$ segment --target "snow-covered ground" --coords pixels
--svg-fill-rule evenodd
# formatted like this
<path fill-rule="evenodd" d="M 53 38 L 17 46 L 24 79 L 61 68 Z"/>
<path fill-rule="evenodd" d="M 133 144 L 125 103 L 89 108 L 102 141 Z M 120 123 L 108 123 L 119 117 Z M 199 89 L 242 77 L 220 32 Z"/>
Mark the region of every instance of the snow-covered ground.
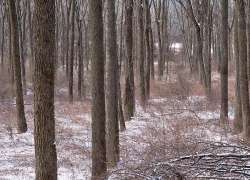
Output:
<path fill-rule="evenodd" d="M 135 117 L 130 121 L 126 123 L 126 131 L 120 133 L 121 155 L 121 161 L 118 168 L 126 167 L 130 164 L 131 165 L 139 164 L 145 160 L 144 154 L 148 154 L 151 148 L 157 144 L 161 143 L 161 139 L 160 135 L 165 133 L 164 137 L 177 138 L 172 140 L 177 141 L 179 135 L 184 136 L 180 138 L 188 138 L 192 136 L 201 136 L 204 138 L 215 141 L 227 141 L 232 137 L 223 135 L 222 131 L 219 127 L 215 125 L 219 117 L 218 107 L 213 111 L 206 109 L 206 101 L 205 97 L 199 96 L 191 96 L 186 99 L 180 100 L 173 98 L 156 98 L 150 100 L 146 112 L 137 104 Z M 59 180 L 77 180 L 90 179 L 91 155 L 91 130 L 90 126 L 91 122 L 90 110 L 80 111 L 86 107 L 82 103 L 76 102 L 72 107 L 66 103 L 56 102 L 56 139 L 58 158 L 58 174 Z M 28 133 L 22 134 L 16 134 L 14 129 L 11 128 L 10 125 L 0 124 L 0 180 L 33 180 L 35 175 L 34 170 L 34 150 L 32 110 L 32 105 L 26 105 L 26 111 L 29 127 Z M 201 121 L 207 122 L 212 121 L 209 127 L 197 124 L 190 128 L 188 122 L 194 119 L 198 122 Z M 231 107 L 229 115 L 230 119 L 233 117 L 233 110 Z M 177 129 L 181 126 L 188 126 L 183 132 L 183 129 Z"/>

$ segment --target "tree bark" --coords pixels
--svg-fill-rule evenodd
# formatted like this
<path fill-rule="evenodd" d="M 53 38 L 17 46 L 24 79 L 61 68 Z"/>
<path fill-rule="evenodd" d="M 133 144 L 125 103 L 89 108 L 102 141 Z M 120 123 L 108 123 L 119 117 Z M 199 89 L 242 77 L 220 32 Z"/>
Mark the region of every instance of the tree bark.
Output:
<path fill-rule="evenodd" d="M 135 107 L 135 103 L 134 76 L 133 49 L 133 0 L 126 0 L 126 4 L 125 9 L 126 7 L 125 18 L 125 26 L 126 24 L 125 30 L 126 28 L 125 37 L 126 52 L 125 67 L 125 82 L 124 101 L 124 115 L 125 121 L 127 121 L 131 119 L 134 115 Z"/>
<path fill-rule="evenodd" d="M 30 6 L 31 2 L 30 0 L 28 3 L 27 1 L 28 5 L 28 20 L 29 32 L 29 36 L 30 52 L 31 52 L 30 57 L 31 55 L 30 60 L 30 67 L 29 67 L 32 75 L 33 73 L 33 68 L 34 58 L 34 54 L 33 39 L 33 30 L 32 23 L 32 19 L 31 4 Z"/>
<path fill-rule="evenodd" d="M 82 95 L 84 97 L 85 95 L 83 85 L 84 87 L 84 69 L 83 56 L 83 52 L 81 52 L 85 50 L 83 49 L 82 32 L 82 22 L 80 19 L 79 9 L 77 12 L 77 19 L 78 35 L 79 35 L 78 38 L 78 97 L 80 101 L 82 99 Z M 78 8 L 80 8 L 79 6 Z"/>
<path fill-rule="evenodd" d="M 246 27 L 246 18 L 244 0 L 237 0 L 236 2 L 239 15 L 239 36 L 238 34 L 239 42 L 239 54 L 240 60 L 239 58 L 240 64 L 240 90 L 242 107 L 243 127 L 243 132 L 244 138 L 249 139 L 250 135 L 250 115 L 249 96 L 248 84 L 247 65 L 247 46 Z"/>
<path fill-rule="evenodd" d="M 120 28 L 120 44 L 118 64 L 119 65 L 118 74 L 118 78 L 117 82 L 118 86 L 117 85 L 118 91 L 118 116 L 120 128 L 120 131 L 124 131 L 126 128 L 125 122 L 123 109 L 122 105 L 122 100 L 121 83 L 121 74 L 124 54 L 123 51 L 124 53 L 123 33 L 123 29 L 124 25 L 123 21 L 124 17 L 124 9 L 126 1 L 123 1 L 122 4 Z"/>
<path fill-rule="evenodd" d="M 221 102 L 220 121 L 221 125 L 224 125 L 229 123 L 228 120 L 228 0 L 223 0 L 221 1 L 222 13 L 222 25 L 221 29 L 222 43 L 222 56 L 220 74 L 221 72 Z"/>
<path fill-rule="evenodd" d="M 138 24 L 139 28 L 138 29 L 139 33 L 138 37 L 139 47 L 138 59 L 139 63 L 139 83 L 140 99 L 140 103 L 143 108 L 145 108 L 146 103 L 145 80 L 145 74 L 144 67 L 145 69 L 144 62 L 145 64 L 144 55 L 144 32 L 143 9 L 143 0 L 140 0 L 139 4 L 138 15 Z"/>
<path fill-rule="evenodd" d="M 56 152 L 55 131 L 55 123 L 54 100 L 54 88 L 55 66 L 55 0 L 48 0 L 44 1 L 38 0 L 34 0 L 34 25 L 33 23 L 34 30 L 34 97 L 34 135 L 35 145 L 36 171 L 36 180 L 57 180 L 57 156 Z"/>
<path fill-rule="evenodd" d="M 118 110 L 118 96 L 117 92 L 118 88 L 117 87 L 118 67 L 117 40 L 116 25 L 115 4 L 115 0 L 107 0 L 107 32 L 106 30 L 107 36 L 106 42 L 107 44 L 107 50 L 106 54 L 107 60 L 107 80 L 106 95 L 107 113 L 106 111 L 107 119 L 107 129 L 106 133 L 107 151 L 107 160 L 108 166 L 112 167 L 116 166 L 116 165 L 119 160 L 119 133 Z"/>
<path fill-rule="evenodd" d="M 73 77 L 74 77 L 73 75 L 74 71 L 73 73 L 74 67 L 74 48 L 75 32 L 75 11 L 76 1 L 74 0 L 70 0 L 72 1 L 71 4 L 72 4 L 71 7 L 71 46 L 70 51 L 69 68 L 69 102 L 72 103 L 73 101 L 73 81 L 74 81 Z"/>
<path fill-rule="evenodd" d="M 146 25 L 145 32 L 146 50 L 146 63 L 145 82 L 145 93 L 146 99 L 147 101 L 150 97 L 150 76 L 151 62 L 153 61 L 151 53 L 152 53 L 151 48 L 152 44 L 149 43 L 151 43 L 150 38 L 151 25 L 150 16 L 151 16 L 150 12 L 150 8 L 148 0 L 145 0 L 145 13 Z"/>
<path fill-rule="evenodd" d="M 11 86 L 11 92 L 13 96 L 15 96 L 14 87 L 15 80 L 14 69 L 14 64 L 12 56 L 13 56 L 12 47 L 12 32 L 11 17 L 9 12 L 8 15 L 8 31 L 9 29 L 8 33 L 9 37 L 8 42 L 8 52 L 9 58 L 8 56 L 9 62 L 9 66 L 8 70 L 10 78 Z M 10 8 L 8 7 L 8 11 L 11 11 L 9 10 Z M 20 58 L 19 61 L 20 63 Z M 20 75 L 21 77 L 21 74 Z"/>
<path fill-rule="evenodd" d="M 247 11 L 246 9 L 247 15 L 247 64 L 248 76 L 248 80 L 250 80 L 250 0 L 247 0 Z"/>
<path fill-rule="evenodd" d="M 235 91 L 235 98 L 236 96 L 235 105 L 235 114 L 234 123 L 234 128 L 235 130 L 240 132 L 243 130 L 242 113 L 242 107 L 240 91 L 240 72 L 239 55 L 239 49 L 238 32 L 239 25 L 238 22 L 238 13 L 236 8 L 235 6 L 234 14 L 235 12 L 234 25 L 234 29 L 233 33 L 234 39 L 234 55 L 236 70 L 236 74 Z"/>
<path fill-rule="evenodd" d="M 26 27 L 26 11 L 21 9 L 21 2 L 20 0 L 17 4 L 17 10 L 16 10 L 18 14 L 18 18 L 17 18 L 18 23 L 19 39 L 20 58 L 21 66 L 22 83 L 23 89 L 23 94 L 26 95 L 26 70 L 25 63 L 26 65 L 25 52 L 25 44 L 26 30 L 25 25 Z"/>
<path fill-rule="evenodd" d="M 98 0 L 89 0 L 89 20 L 90 44 L 91 56 L 91 60 L 92 90 L 92 112 L 91 110 L 92 118 L 92 180 L 98 180 L 104 178 L 107 171 L 106 158 L 105 123 L 105 104 L 104 81 L 104 48 L 103 39 L 104 41 L 103 32 L 103 16 L 102 1 Z"/>
<path fill-rule="evenodd" d="M 6 17 L 5 13 L 5 9 L 3 6 L 2 11 L 2 28 L 1 33 L 2 31 L 1 44 L 1 67 L 3 71 L 4 65 L 4 52 L 5 38 L 5 21 Z"/>
<path fill-rule="evenodd" d="M 69 37 L 70 29 L 70 15 L 72 3 L 73 1 L 71 0 L 66 2 L 67 8 L 67 15 L 66 19 L 67 23 L 66 33 L 65 42 L 65 50 L 66 56 L 65 54 L 66 58 L 65 56 L 66 66 L 66 75 L 68 79 L 69 77 L 68 78 L 69 72 L 69 46 L 70 42 L 68 41 L 70 41 Z"/>
<path fill-rule="evenodd" d="M 158 40 L 159 57 L 158 64 L 158 79 L 161 80 L 163 76 L 164 71 L 164 67 L 163 50 L 162 43 L 161 26 L 161 18 L 160 20 L 161 16 L 162 6 L 162 1 L 158 1 L 158 2 L 153 1 L 155 16 L 156 27 Z"/>
<path fill-rule="evenodd" d="M 23 133 L 27 131 L 27 127 L 24 109 L 23 92 L 21 74 L 20 52 L 19 49 L 19 39 L 18 24 L 16 10 L 15 1 L 13 0 L 8 0 L 9 9 L 11 25 L 11 33 L 12 37 L 11 39 L 12 51 L 12 55 L 11 59 L 14 64 L 14 69 L 15 85 L 16 99 L 17 119 L 17 128 L 19 133 Z"/>

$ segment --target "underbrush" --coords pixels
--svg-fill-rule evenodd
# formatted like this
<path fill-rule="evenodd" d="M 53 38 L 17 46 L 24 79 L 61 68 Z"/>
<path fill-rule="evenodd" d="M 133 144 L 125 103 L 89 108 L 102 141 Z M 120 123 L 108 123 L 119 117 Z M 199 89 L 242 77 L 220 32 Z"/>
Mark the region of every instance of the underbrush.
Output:
<path fill-rule="evenodd" d="M 212 121 L 205 121 L 199 118 L 198 114 L 194 112 L 190 113 L 178 110 L 171 113 L 154 116 L 148 119 L 147 124 L 143 125 L 141 130 L 142 134 L 122 140 L 121 147 L 122 160 L 117 168 L 110 171 L 110 179 L 119 179 L 123 180 L 132 179 L 157 179 L 161 180 L 170 179 L 197 179 L 207 177 L 217 178 L 222 177 L 222 178 L 231 177 L 238 179 L 244 178 L 250 176 L 250 175 L 244 172 L 249 169 L 247 163 L 250 159 L 250 149 L 244 145 L 239 145 L 239 139 L 228 136 L 226 136 L 222 133 L 223 129 L 218 128 Z M 131 143 L 130 149 L 126 146 L 124 146 L 124 141 Z M 179 118 L 175 118 L 177 114 Z"/>

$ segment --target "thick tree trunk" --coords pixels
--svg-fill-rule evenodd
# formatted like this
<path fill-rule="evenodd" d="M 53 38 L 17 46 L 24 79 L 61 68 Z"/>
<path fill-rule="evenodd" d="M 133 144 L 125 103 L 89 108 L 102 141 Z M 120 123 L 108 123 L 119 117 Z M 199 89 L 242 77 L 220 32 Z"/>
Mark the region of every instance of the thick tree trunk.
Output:
<path fill-rule="evenodd" d="M 26 62 L 24 50 L 25 48 L 25 38 L 26 32 L 25 28 L 26 24 L 26 11 L 22 11 L 24 12 L 22 14 L 21 4 L 20 6 L 21 1 L 20 0 L 17 4 L 18 22 L 19 40 L 20 44 L 19 42 L 20 55 L 21 69 L 22 80 L 23 94 L 26 95 L 26 69 L 25 64 Z"/>
<path fill-rule="evenodd" d="M 36 169 L 36 180 L 57 180 L 57 157 L 56 150 L 55 133 L 54 96 L 55 56 L 55 0 L 49 0 L 45 1 L 35 0 L 34 3 L 34 25 L 33 23 L 34 31 L 34 45 L 35 49 L 34 54 L 35 59 L 34 60 L 34 131 L 35 147 Z"/>
<path fill-rule="evenodd" d="M 133 0 L 126 0 L 126 4 L 125 9 L 126 7 L 125 20 L 126 29 L 125 36 L 126 51 L 125 68 L 125 82 L 124 101 L 124 115 L 125 121 L 131 120 L 129 119 L 134 116 L 135 107 L 135 103 L 134 74 L 133 54 Z"/>
<path fill-rule="evenodd" d="M 107 119 L 107 129 L 106 133 L 107 151 L 107 160 L 108 166 L 113 167 L 116 165 L 119 160 L 119 133 L 118 110 L 118 93 L 117 95 L 118 87 L 117 89 L 118 66 L 117 41 L 116 29 L 115 0 L 107 0 L 107 37 L 106 41 L 107 45 L 107 50 L 106 54 L 107 60 L 107 80 L 106 95 L 107 113 L 106 111 Z"/>
<path fill-rule="evenodd" d="M 19 41 L 18 24 L 16 11 L 15 2 L 14 0 L 8 0 L 9 9 L 11 25 L 11 32 L 12 36 L 11 40 L 12 48 L 12 61 L 14 64 L 14 68 L 15 86 L 16 98 L 17 118 L 17 126 L 18 132 L 23 133 L 27 131 L 27 127 L 24 109 L 23 92 L 21 74 L 20 52 L 19 49 Z"/>
<path fill-rule="evenodd" d="M 243 125 L 243 134 L 245 138 L 249 139 L 250 135 L 250 115 L 249 96 L 248 82 L 247 69 L 247 46 L 246 27 L 246 18 L 244 0 L 237 0 L 236 2 L 239 15 L 239 47 L 240 67 L 240 91 L 242 107 Z"/>
<path fill-rule="evenodd" d="M 220 74 L 221 72 L 221 104 L 220 119 L 220 123 L 223 127 L 226 124 L 228 124 L 228 0 L 223 0 L 221 1 L 222 11 L 222 25 L 221 30 L 222 42 L 221 40 L 222 46 L 222 56 Z"/>
<path fill-rule="evenodd" d="M 92 180 L 98 180 L 104 178 L 107 170 L 106 159 L 105 123 L 105 104 L 104 81 L 104 48 L 103 39 L 104 41 L 103 32 L 102 1 L 98 0 L 89 0 L 89 19 L 90 25 L 89 23 L 90 41 L 91 58 L 92 82 L 92 113 L 91 111 L 92 117 Z"/>
<path fill-rule="evenodd" d="M 234 23 L 234 29 L 233 33 L 234 37 L 234 55 L 236 70 L 236 75 L 235 92 L 235 98 L 236 96 L 235 105 L 235 114 L 234 123 L 234 128 L 235 130 L 240 132 L 243 130 L 242 113 L 242 108 L 240 90 L 240 72 L 239 55 L 239 49 L 238 32 L 239 25 L 238 22 L 238 13 L 236 8 L 235 6 L 234 14 L 235 12 Z"/>

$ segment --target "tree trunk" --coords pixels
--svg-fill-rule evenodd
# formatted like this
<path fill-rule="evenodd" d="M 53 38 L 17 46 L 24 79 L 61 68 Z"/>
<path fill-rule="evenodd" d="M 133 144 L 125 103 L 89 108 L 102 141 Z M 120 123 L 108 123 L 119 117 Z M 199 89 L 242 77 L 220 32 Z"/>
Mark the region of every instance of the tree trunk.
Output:
<path fill-rule="evenodd" d="M 143 10 L 143 0 L 140 0 L 139 4 L 138 15 L 138 24 L 139 28 L 138 33 L 139 33 L 138 37 L 139 47 L 138 59 L 139 63 L 139 80 L 140 86 L 139 84 L 140 98 L 140 103 L 143 108 L 145 108 L 146 102 L 145 85 L 145 81 L 144 62 L 145 64 L 144 57 L 144 33 Z"/>
<path fill-rule="evenodd" d="M 89 0 L 89 19 L 90 25 L 89 23 L 90 41 L 91 58 L 92 82 L 92 112 L 91 110 L 92 118 L 92 180 L 98 180 L 104 178 L 107 171 L 106 162 L 106 152 L 105 129 L 105 104 L 104 81 L 104 54 L 103 39 L 104 41 L 103 32 L 102 1 L 98 0 Z"/>
<path fill-rule="evenodd" d="M 248 84 L 247 67 L 247 46 L 246 27 L 246 18 L 244 0 L 237 0 L 236 2 L 239 15 L 239 42 L 239 54 L 240 60 L 239 58 L 240 64 L 240 91 L 242 107 L 243 125 L 243 132 L 244 138 L 245 138 L 249 139 L 250 135 L 250 115 L 249 96 Z"/>
<path fill-rule="evenodd" d="M 22 86 L 21 71 L 20 55 L 19 46 L 19 41 L 18 24 L 16 11 L 15 2 L 14 0 L 8 0 L 9 9 L 11 25 L 11 32 L 12 36 L 11 40 L 12 48 L 12 61 L 14 64 L 14 68 L 15 86 L 16 98 L 17 118 L 17 126 L 18 132 L 23 133 L 27 131 L 27 127 L 24 109 L 23 92 Z"/>
<path fill-rule="evenodd" d="M 221 43 L 222 47 L 222 55 L 220 72 L 221 74 L 221 103 L 220 120 L 220 124 L 223 126 L 229 123 L 228 120 L 228 0 L 223 0 L 221 1 L 222 13 L 222 20 L 221 33 L 222 39 Z"/>
<path fill-rule="evenodd" d="M 74 0 L 72 0 L 71 5 L 72 3 L 71 8 L 72 8 L 71 11 L 72 15 L 71 13 L 71 46 L 70 51 L 69 68 L 69 102 L 72 103 L 73 101 L 73 84 L 74 78 L 73 80 L 74 60 L 74 48 L 75 32 L 75 11 L 76 1 Z"/>
<path fill-rule="evenodd" d="M 84 78 L 84 69 L 83 56 L 83 52 L 81 51 L 84 51 L 82 43 L 83 43 L 82 38 L 82 21 L 80 20 L 80 16 L 79 11 L 76 12 L 78 13 L 77 16 L 78 34 L 79 35 L 78 40 L 78 97 L 80 101 L 83 98 L 81 97 L 86 95 L 85 94 L 83 91 L 84 81 L 83 82 Z"/>
<path fill-rule="evenodd" d="M 67 8 L 67 19 L 66 17 L 67 24 L 66 31 L 65 44 L 65 48 L 66 58 L 65 56 L 66 64 L 66 75 L 68 79 L 69 77 L 68 78 L 69 72 L 69 43 L 70 45 L 69 41 L 70 25 L 70 15 L 72 3 L 74 0 L 73 1 L 71 0 L 66 2 Z M 70 5 L 67 5 L 68 4 Z"/>
<path fill-rule="evenodd" d="M 125 26 L 126 24 L 125 30 L 126 28 L 125 37 L 126 50 L 125 69 L 125 82 L 124 101 L 124 115 L 125 121 L 131 120 L 129 119 L 134 116 L 135 106 L 134 77 L 134 71 L 133 54 L 133 5 L 133 0 L 126 0 L 126 4 L 125 9 L 126 7 L 125 18 Z"/>
<path fill-rule="evenodd" d="M 55 132 L 54 101 L 54 97 L 55 57 L 55 0 L 49 0 L 45 1 L 35 0 L 34 3 L 34 44 L 35 48 L 34 55 L 34 122 L 35 155 L 36 161 L 36 180 L 57 180 L 57 156 L 56 151 Z"/>
<path fill-rule="evenodd" d="M 205 65 L 206 81 L 207 79 L 206 86 L 206 93 L 209 98 L 211 98 L 211 62 L 212 54 L 211 56 L 212 40 L 212 39 L 213 21 L 212 18 L 213 7 L 210 2 L 211 1 L 207 1 L 207 4 L 204 5 L 207 6 L 207 14 L 205 18 L 206 19 L 205 23 L 204 34 L 204 59 Z"/>
<path fill-rule="evenodd" d="M 30 57 L 31 55 L 30 60 L 30 68 L 29 66 L 31 74 L 33 74 L 33 68 L 34 58 L 34 54 L 33 39 L 33 30 L 32 23 L 32 19 L 31 4 L 30 6 L 31 2 L 30 0 L 28 3 L 28 18 L 29 32 L 29 36 L 30 52 L 31 52 Z"/>
<path fill-rule="evenodd" d="M 107 85 L 106 89 L 107 111 L 106 113 L 107 117 L 107 129 L 106 133 L 107 151 L 107 160 L 108 166 L 112 167 L 116 166 L 116 165 L 119 160 L 119 134 L 118 111 L 118 96 L 117 92 L 118 88 L 117 89 L 118 66 L 117 41 L 116 29 L 115 0 L 107 0 L 107 37 L 106 41 L 107 45 L 107 50 L 106 54 L 107 60 Z"/>
<path fill-rule="evenodd" d="M 236 76 L 235 91 L 235 95 L 236 99 L 235 102 L 235 114 L 234 123 L 234 128 L 235 130 L 240 132 L 243 130 L 242 113 L 242 108 L 240 90 L 240 72 L 239 55 L 239 49 L 238 32 L 239 25 L 238 22 L 238 13 L 236 8 L 235 6 L 234 14 L 235 12 L 234 23 L 234 29 L 233 33 L 234 37 L 234 55 L 236 70 Z"/>
<path fill-rule="evenodd" d="M 163 50 L 162 43 L 161 26 L 160 22 L 161 20 L 161 16 L 162 4 L 161 6 L 162 2 L 163 1 L 158 1 L 159 5 L 157 6 L 155 1 L 153 1 L 155 16 L 156 26 L 158 41 L 159 56 L 158 65 L 158 79 L 161 80 L 163 76 L 164 71 L 164 67 Z"/>
<path fill-rule="evenodd" d="M 199 65 L 200 77 L 202 82 L 206 89 L 207 85 L 206 84 L 207 82 L 207 80 L 205 70 L 204 61 L 202 51 L 203 53 L 203 42 L 201 33 L 201 29 L 197 27 L 196 29 L 197 41 L 197 61 Z"/>
<path fill-rule="evenodd" d="M 155 74 L 154 59 L 154 41 L 152 28 L 150 28 L 150 33 L 149 31 L 150 35 L 150 39 L 151 45 L 150 47 L 151 51 L 150 55 L 151 53 L 151 63 L 150 61 L 151 70 L 150 68 L 151 76 L 152 80 L 155 80 Z M 151 21 L 151 15 L 150 17 L 150 23 Z M 151 26 L 152 26 L 151 22 L 150 25 Z"/>
<path fill-rule="evenodd" d="M 151 14 L 150 13 L 150 9 L 148 0 L 145 0 L 145 13 L 146 25 L 145 32 L 146 50 L 146 65 L 145 82 L 145 91 L 146 99 L 147 101 L 150 97 L 150 76 L 151 62 L 153 61 L 151 53 L 152 53 L 151 48 L 152 44 L 149 43 L 151 43 L 150 39 L 151 23 L 150 18 Z"/>
<path fill-rule="evenodd" d="M 66 48 L 65 49 L 66 45 L 65 47 L 66 42 L 65 44 L 66 30 L 66 26 L 65 13 L 64 6 L 62 1 L 60 1 L 61 17 L 62 28 L 61 37 L 61 44 L 62 42 L 60 49 L 61 47 L 61 62 L 64 70 L 65 66 L 65 51 L 64 51 Z"/>
<path fill-rule="evenodd" d="M 3 71 L 4 65 L 4 51 L 5 37 L 5 20 L 6 14 L 5 16 L 4 7 L 2 10 L 2 28 L 1 33 L 2 31 L 1 44 L 1 67 Z"/>
<path fill-rule="evenodd" d="M 248 80 L 250 80 L 250 0 L 247 0 L 247 11 L 246 9 L 247 15 L 247 62 L 248 76 Z"/>
<path fill-rule="evenodd" d="M 26 78 L 25 57 L 24 49 L 25 45 L 25 38 L 26 32 L 25 28 L 26 22 L 26 12 L 25 10 L 22 14 L 21 4 L 20 6 L 21 1 L 20 0 L 17 4 L 18 22 L 19 40 L 20 53 L 21 71 L 22 78 L 23 94 L 26 95 Z"/>
<path fill-rule="evenodd" d="M 9 36 L 8 43 L 8 52 L 9 58 L 8 56 L 9 62 L 9 68 L 8 70 L 10 78 L 11 86 L 11 92 L 13 96 L 15 96 L 14 87 L 15 80 L 13 79 L 15 79 L 14 72 L 14 64 L 12 56 L 13 56 L 12 53 L 13 55 L 12 48 L 12 31 L 11 18 L 10 13 L 9 13 L 8 18 L 8 27 L 9 31 L 8 32 Z M 9 9 L 11 8 L 8 7 L 9 12 L 10 11 Z M 20 63 L 20 59 L 19 57 L 19 61 Z M 21 77 L 21 74 L 20 75 Z"/>
<path fill-rule="evenodd" d="M 124 53 L 123 34 L 123 29 L 124 25 L 123 21 L 124 17 L 124 9 L 125 1 L 123 1 L 122 4 L 120 28 L 120 44 L 118 64 L 119 65 L 117 83 L 118 102 L 118 116 L 120 128 L 120 131 L 124 131 L 126 128 L 124 116 L 123 112 L 122 101 L 121 83 L 121 74 L 124 54 L 123 51 Z"/>

